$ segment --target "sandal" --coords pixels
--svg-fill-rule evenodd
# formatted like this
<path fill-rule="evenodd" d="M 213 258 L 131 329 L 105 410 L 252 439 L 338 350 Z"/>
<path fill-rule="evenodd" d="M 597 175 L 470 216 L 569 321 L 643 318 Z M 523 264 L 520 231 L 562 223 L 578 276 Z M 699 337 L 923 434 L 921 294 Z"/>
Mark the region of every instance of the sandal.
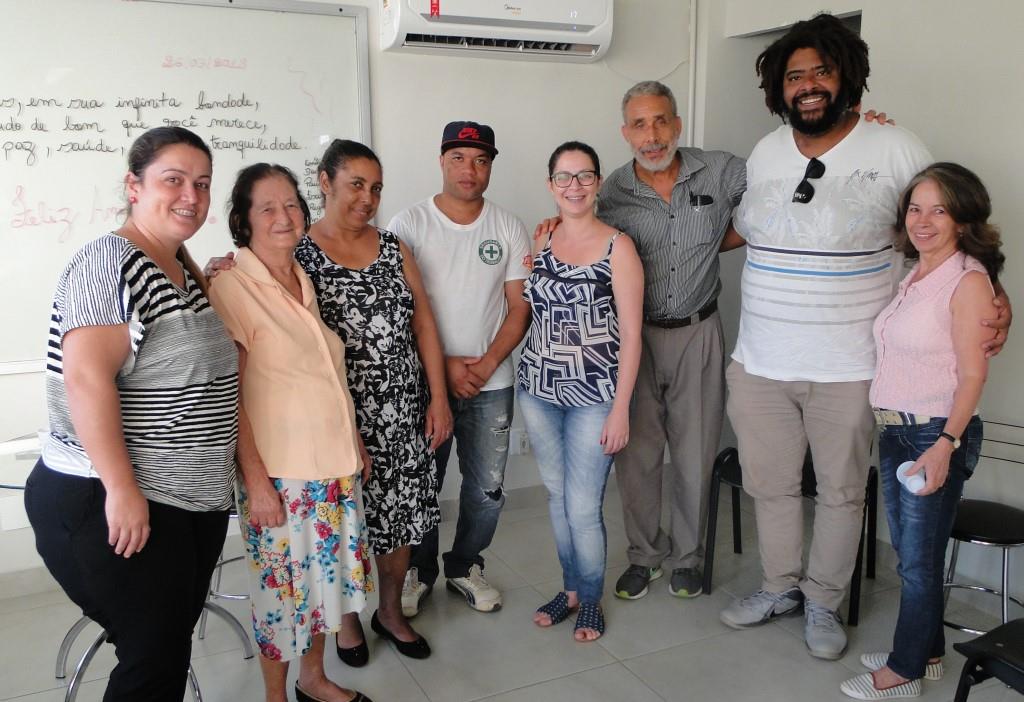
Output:
<path fill-rule="evenodd" d="M 598 638 L 605 633 L 605 622 L 602 609 L 600 605 L 596 603 L 580 603 L 579 610 L 574 629 L 574 634 L 582 629 L 588 629 L 598 632 Z M 597 639 L 577 639 L 577 641 L 585 642 Z"/>
<path fill-rule="evenodd" d="M 550 617 L 550 624 L 546 625 L 538 624 L 544 628 L 548 626 L 553 626 L 567 619 L 570 613 L 577 610 L 574 608 L 570 608 L 568 604 L 568 597 L 564 591 L 558 593 L 553 599 L 536 610 L 537 613 L 546 614 Z"/>

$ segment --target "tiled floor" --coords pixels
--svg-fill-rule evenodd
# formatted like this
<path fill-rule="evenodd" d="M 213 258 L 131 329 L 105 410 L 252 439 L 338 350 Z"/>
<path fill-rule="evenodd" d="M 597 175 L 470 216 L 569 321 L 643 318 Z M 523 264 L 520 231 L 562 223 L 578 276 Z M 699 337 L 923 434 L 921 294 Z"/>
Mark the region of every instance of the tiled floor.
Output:
<path fill-rule="evenodd" d="M 404 658 L 368 630 L 372 662 L 362 670 L 348 669 L 329 653 L 327 673 L 339 683 L 365 691 L 377 702 L 502 702 L 815 701 L 844 700 L 837 685 L 862 669 L 857 658 L 861 652 L 887 649 L 898 604 L 898 583 L 894 573 L 880 568 L 877 580 L 865 582 L 860 627 L 850 628 L 850 652 L 837 663 L 811 659 L 802 641 L 802 617 L 790 618 L 751 631 L 732 631 L 719 622 L 718 613 L 734 594 L 751 592 L 760 581 L 753 518 L 746 513 L 743 555 L 732 554 L 729 518 L 720 519 L 714 593 L 687 602 L 669 596 L 665 579 L 655 582 L 648 596 L 632 603 L 606 597 L 607 634 L 597 643 L 577 644 L 571 639 L 571 620 L 546 631 L 531 624 L 533 610 L 560 589 L 560 575 L 545 507 L 506 509 L 497 535 L 487 555 L 487 576 L 504 592 L 505 608 L 494 614 L 477 614 L 440 586 L 414 624 L 431 642 L 435 654 L 425 662 Z M 64 685 L 53 677 L 54 657 L 64 633 L 79 614 L 60 592 L 0 600 L 0 699 L 27 702 L 57 702 L 64 698 Z M 262 685 L 257 662 L 242 660 L 240 642 L 224 624 L 212 619 L 206 639 L 195 644 L 193 662 L 206 702 L 262 700 Z M 606 509 L 609 540 L 607 591 L 625 564 L 625 540 L 617 495 L 610 485 Z M 100 700 L 113 659 L 111 647 L 104 646 L 90 667 L 78 698 L 82 702 Z M 925 684 L 923 700 L 951 701 L 963 658 L 951 652 L 944 681 Z M 971 702 L 995 702 L 1018 699 L 1017 694 L 991 680 L 971 694 Z M 235 564 L 224 574 L 227 587 L 244 588 L 243 569 Z M 247 625 L 247 603 L 224 602 Z M 71 657 L 75 661 L 96 630 L 84 632 Z M 442 525 L 442 543 L 450 543 L 453 524 Z M 723 495 L 723 517 L 728 514 L 728 495 Z M 961 617 L 980 616 L 975 611 L 963 609 Z"/>

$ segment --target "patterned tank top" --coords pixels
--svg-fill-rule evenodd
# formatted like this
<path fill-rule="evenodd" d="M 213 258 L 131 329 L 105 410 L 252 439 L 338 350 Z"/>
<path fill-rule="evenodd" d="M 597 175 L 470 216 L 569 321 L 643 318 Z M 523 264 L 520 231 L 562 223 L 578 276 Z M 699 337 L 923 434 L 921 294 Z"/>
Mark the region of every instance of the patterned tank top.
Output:
<path fill-rule="evenodd" d="M 590 265 L 576 266 L 559 261 L 551 251 L 551 238 L 534 258 L 532 272 L 525 285 L 524 297 L 532 307 L 532 322 L 518 367 L 518 385 L 536 397 L 559 405 L 577 407 L 599 404 L 614 399 L 617 380 L 620 342 L 616 309 L 611 284 L 610 255 L 617 233 L 610 239 L 606 257 Z"/>

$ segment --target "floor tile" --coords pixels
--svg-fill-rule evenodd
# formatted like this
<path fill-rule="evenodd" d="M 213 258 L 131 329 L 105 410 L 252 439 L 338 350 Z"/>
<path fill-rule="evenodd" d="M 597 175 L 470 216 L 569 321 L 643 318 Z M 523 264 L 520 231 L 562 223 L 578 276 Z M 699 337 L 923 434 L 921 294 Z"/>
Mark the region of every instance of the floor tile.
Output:
<path fill-rule="evenodd" d="M 623 665 L 614 664 L 530 686 L 496 696 L 484 698 L 483 702 L 529 702 L 546 701 L 569 702 L 662 702 L 662 698 L 649 689 L 645 684 Z"/>

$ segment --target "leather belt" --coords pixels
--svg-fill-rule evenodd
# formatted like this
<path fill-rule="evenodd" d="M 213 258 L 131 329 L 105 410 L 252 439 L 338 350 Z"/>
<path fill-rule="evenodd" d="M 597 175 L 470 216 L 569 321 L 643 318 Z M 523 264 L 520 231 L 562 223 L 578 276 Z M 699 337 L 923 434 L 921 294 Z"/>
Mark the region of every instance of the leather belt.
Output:
<path fill-rule="evenodd" d="M 877 426 L 901 426 L 927 424 L 934 418 L 927 415 L 891 410 L 876 408 L 872 408 Z"/>
<path fill-rule="evenodd" d="M 695 313 L 685 318 L 673 319 L 653 319 L 645 318 L 644 323 L 661 328 L 668 329 L 680 328 L 689 326 L 705 320 L 717 311 L 717 299 L 710 302 Z"/>

